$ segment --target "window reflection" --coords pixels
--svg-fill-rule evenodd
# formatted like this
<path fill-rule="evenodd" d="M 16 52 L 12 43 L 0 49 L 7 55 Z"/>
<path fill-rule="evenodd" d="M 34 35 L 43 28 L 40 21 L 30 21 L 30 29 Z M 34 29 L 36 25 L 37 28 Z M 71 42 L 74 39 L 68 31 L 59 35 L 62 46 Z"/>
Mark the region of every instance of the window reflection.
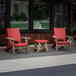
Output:
<path fill-rule="evenodd" d="M 66 27 L 68 23 L 68 4 L 66 2 L 65 4 L 59 3 L 55 3 L 54 8 L 54 27 Z"/>
<path fill-rule="evenodd" d="M 33 18 L 34 16 L 33 20 L 34 18 L 33 23 L 33 29 L 49 29 L 49 23 L 50 25 L 49 16 L 49 11 L 50 7 L 49 3 L 41 2 L 34 2 L 34 11 Z M 48 9 L 47 10 L 47 8 L 48 8 Z"/>
<path fill-rule="evenodd" d="M 17 28 L 24 29 L 28 29 L 28 17 L 29 19 L 28 12 L 28 8 L 29 2 L 25 0 L 11 0 L 11 28 Z"/>

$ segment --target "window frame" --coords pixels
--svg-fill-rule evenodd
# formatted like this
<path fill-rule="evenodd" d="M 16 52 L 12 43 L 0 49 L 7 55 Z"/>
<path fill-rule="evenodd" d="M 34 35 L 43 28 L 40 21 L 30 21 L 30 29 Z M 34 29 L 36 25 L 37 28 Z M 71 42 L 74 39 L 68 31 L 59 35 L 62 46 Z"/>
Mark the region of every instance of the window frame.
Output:
<path fill-rule="evenodd" d="M 49 29 L 33 29 L 33 20 L 34 22 L 33 15 L 34 3 L 35 2 L 31 0 L 30 3 L 30 4 L 29 8 L 30 6 L 29 11 L 30 11 L 29 14 L 30 18 L 29 19 L 29 31 L 25 31 L 28 32 L 32 32 L 30 33 L 34 32 L 38 33 L 42 32 L 43 33 L 47 33 L 51 32 L 51 20 L 49 20 L 50 22 Z M 52 13 L 50 11 L 52 10 L 50 9 L 49 8 L 49 13 Z M 51 5 L 51 4 L 52 3 L 48 4 Z M 50 5 L 50 7 L 51 7 L 51 6 Z M 51 18 L 51 15 L 50 16 Z M 50 19 L 50 18 L 49 17 L 49 19 Z"/>
<path fill-rule="evenodd" d="M 20 29 L 20 30 L 22 33 L 50 33 L 53 32 L 53 28 L 54 28 L 54 19 L 53 18 L 54 18 L 54 11 L 53 8 L 54 8 L 54 1 L 52 1 L 50 2 L 50 10 L 49 11 L 50 11 L 50 26 L 49 26 L 49 29 L 33 29 L 33 8 L 34 8 L 34 1 L 33 0 L 28 0 L 29 1 L 29 11 L 28 12 L 29 13 L 29 21 L 28 22 L 29 24 L 28 24 L 29 26 L 28 27 L 29 29 Z M 11 0 L 9 0 L 9 2 L 8 2 L 8 9 L 7 10 L 8 12 L 7 18 L 8 18 L 6 23 L 8 24 L 6 25 L 6 28 L 10 28 L 10 14 L 11 12 L 10 12 L 10 8 L 11 8 L 10 6 L 12 5 L 10 3 L 11 3 Z M 68 24 L 70 26 L 70 9 L 71 7 L 69 7 L 69 6 L 71 6 L 71 2 L 68 1 L 69 2 L 69 6 L 68 6 L 69 7 L 69 10 L 68 11 L 69 11 L 69 18 L 68 18 L 69 21 Z M 49 1 L 46 1 L 46 2 L 49 2 Z M 7 0 L 8 1 L 8 0 Z M 66 1 L 65 1 L 66 2 Z M 8 23 L 7 23 L 8 22 Z"/>

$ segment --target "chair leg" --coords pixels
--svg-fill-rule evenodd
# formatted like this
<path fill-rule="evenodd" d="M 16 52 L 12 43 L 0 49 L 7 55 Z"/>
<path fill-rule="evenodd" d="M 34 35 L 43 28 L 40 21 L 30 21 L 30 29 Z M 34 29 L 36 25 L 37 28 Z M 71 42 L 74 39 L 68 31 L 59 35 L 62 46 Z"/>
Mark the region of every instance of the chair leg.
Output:
<path fill-rule="evenodd" d="M 5 50 L 5 52 L 9 52 L 8 51 L 12 46 L 13 45 L 8 45 Z"/>
<path fill-rule="evenodd" d="M 58 51 L 58 45 L 56 45 L 56 51 Z"/>
<path fill-rule="evenodd" d="M 35 43 L 34 48 L 35 53 L 37 50 L 37 43 Z"/>
<path fill-rule="evenodd" d="M 12 47 L 13 53 L 14 55 L 15 53 L 15 47 L 14 46 Z"/>
<path fill-rule="evenodd" d="M 12 42 L 12 46 L 13 54 L 15 54 L 15 49 L 14 42 Z"/>
<path fill-rule="evenodd" d="M 41 51 L 40 50 L 40 45 L 42 44 L 38 43 L 37 48 L 37 52 Z"/>
<path fill-rule="evenodd" d="M 46 52 L 48 52 L 48 47 L 46 42 L 45 45 Z"/>
<path fill-rule="evenodd" d="M 52 46 L 53 49 L 56 45 L 56 43 L 55 40 Z"/>

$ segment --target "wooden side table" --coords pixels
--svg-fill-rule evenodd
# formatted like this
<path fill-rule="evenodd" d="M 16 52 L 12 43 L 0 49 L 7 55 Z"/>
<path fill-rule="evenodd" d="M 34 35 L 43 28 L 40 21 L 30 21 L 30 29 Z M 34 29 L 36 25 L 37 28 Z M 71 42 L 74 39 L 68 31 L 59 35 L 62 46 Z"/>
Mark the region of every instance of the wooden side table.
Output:
<path fill-rule="evenodd" d="M 48 52 L 48 48 L 47 44 L 48 40 L 34 40 L 35 44 L 34 50 L 35 48 L 37 51 L 38 52 L 43 49 L 47 50 L 45 51 Z"/>

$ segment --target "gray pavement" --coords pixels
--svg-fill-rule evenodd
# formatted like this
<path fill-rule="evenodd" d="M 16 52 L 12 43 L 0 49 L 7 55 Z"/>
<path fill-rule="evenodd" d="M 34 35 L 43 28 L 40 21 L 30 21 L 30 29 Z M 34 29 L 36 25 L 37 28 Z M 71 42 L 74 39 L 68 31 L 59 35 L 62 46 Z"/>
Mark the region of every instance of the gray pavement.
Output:
<path fill-rule="evenodd" d="M 26 58 L 37 57 L 50 56 L 60 55 L 69 54 L 75 54 L 76 52 L 76 41 L 73 41 L 72 45 L 70 46 L 72 47 L 70 51 L 69 52 L 68 47 L 63 48 L 62 50 L 60 47 L 58 51 L 56 51 L 56 49 L 51 47 L 52 45 L 53 44 L 49 44 L 48 47 L 48 52 L 42 51 L 38 53 L 34 51 L 34 46 L 30 46 L 29 44 L 28 51 L 29 49 L 29 54 L 26 54 L 25 49 L 17 50 L 15 55 L 12 54 L 12 49 L 8 50 L 10 51 L 8 52 L 3 51 L 6 49 L 4 48 L 0 48 L 0 60 L 4 60 L 15 59 Z"/>

